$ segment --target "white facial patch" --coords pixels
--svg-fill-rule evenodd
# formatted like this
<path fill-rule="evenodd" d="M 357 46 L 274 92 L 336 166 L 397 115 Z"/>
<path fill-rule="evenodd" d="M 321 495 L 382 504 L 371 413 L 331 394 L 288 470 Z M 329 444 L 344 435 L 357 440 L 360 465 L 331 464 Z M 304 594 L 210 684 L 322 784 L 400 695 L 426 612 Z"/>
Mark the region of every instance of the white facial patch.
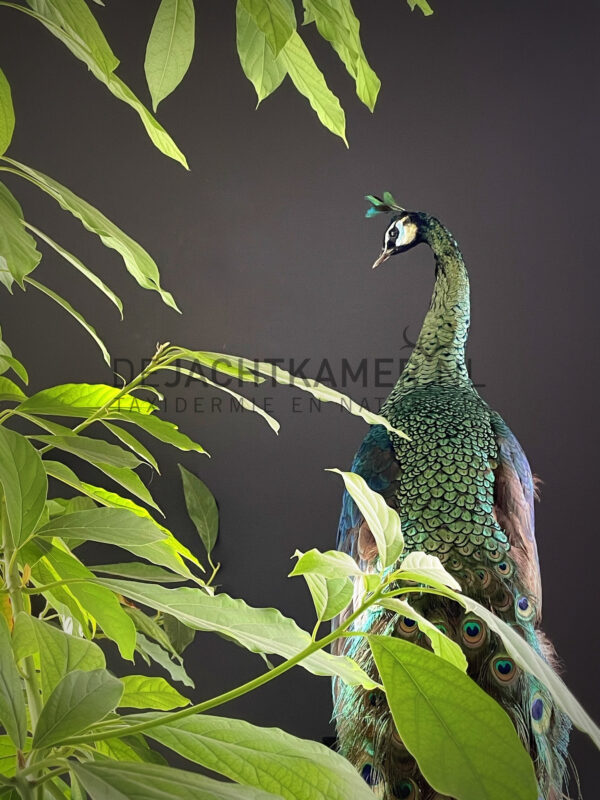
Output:
<path fill-rule="evenodd" d="M 385 249 L 392 249 L 396 247 L 406 246 L 414 240 L 418 229 L 414 223 L 409 222 L 407 217 L 406 221 L 401 219 L 392 223 L 386 232 L 385 245 Z"/>

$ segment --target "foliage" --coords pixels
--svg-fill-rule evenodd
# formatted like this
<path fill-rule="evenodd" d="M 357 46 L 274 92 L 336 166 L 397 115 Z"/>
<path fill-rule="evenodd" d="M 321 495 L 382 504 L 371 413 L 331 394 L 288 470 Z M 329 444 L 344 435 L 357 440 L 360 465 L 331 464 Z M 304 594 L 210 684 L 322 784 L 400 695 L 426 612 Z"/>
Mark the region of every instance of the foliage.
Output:
<path fill-rule="evenodd" d="M 182 467 L 185 502 L 213 572 L 156 517 L 162 513 L 138 472 L 141 465 L 159 471 L 149 443 L 153 438 L 184 452 L 204 454 L 205 448 L 158 414 L 149 377 L 162 370 L 176 370 L 214 387 L 207 371 L 255 383 L 267 378 L 305 390 L 322 401 L 338 403 L 370 424 L 391 425 L 333 390 L 264 363 L 168 345 L 160 346 L 146 368 L 121 388 L 100 384 L 70 383 L 27 395 L 28 372 L 0 336 L 0 576 L 0 797 L 26 800 L 184 797 L 213 798 L 368 799 L 373 794 L 343 758 L 322 745 L 242 721 L 205 713 L 269 682 L 297 665 L 319 675 L 386 691 L 395 722 L 433 786 L 459 798 L 473 798 L 473 763 L 486 765 L 479 778 L 489 800 L 510 796 L 536 800 L 532 764 L 502 711 L 465 674 L 465 656 L 456 644 L 410 607 L 410 594 L 417 589 L 450 597 L 485 618 L 487 611 L 460 594 L 460 587 L 434 557 L 404 553 L 399 518 L 356 475 L 341 473 L 347 488 L 368 520 L 381 552 L 379 571 L 363 574 L 352 559 L 337 551 L 300 553 L 292 574 L 305 576 L 318 616 L 312 635 L 273 608 L 258 609 L 215 589 L 212 555 L 218 532 L 218 509 L 206 485 Z M 289 75 L 326 126 L 345 139 L 344 114 L 299 34 L 292 0 L 237 0 L 237 47 L 244 72 L 255 86 L 260 103 Z M 27 4 L 0 2 L 1 6 L 33 17 L 59 39 L 114 96 L 134 108 L 157 149 L 186 166 L 185 156 L 147 108 L 115 73 L 118 62 L 86 0 L 27 0 Z M 139 286 L 156 291 L 170 308 L 177 308 L 151 256 L 98 210 L 56 180 L 7 156 L 15 122 L 10 85 L 0 70 L 0 170 L 37 186 L 118 254 Z M 153 663 L 183 687 L 194 686 L 181 657 L 198 631 L 211 632 L 278 663 L 246 683 L 195 705 L 165 678 L 132 673 L 119 678 L 108 670 L 104 646 L 112 641 L 124 661 Z M 108 364 L 111 360 L 99 333 L 68 301 L 30 275 L 41 263 L 40 241 L 58 253 L 122 312 L 122 302 L 96 273 L 26 218 L 12 191 L 0 183 L 0 281 L 9 292 L 30 287 L 40 290 L 71 314 L 95 340 Z M 186 74 L 195 45 L 193 0 L 161 0 L 148 42 L 145 69 L 154 111 Z M 372 110 L 380 83 L 366 60 L 350 0 L 304 0 L 305 17 L 333 47 L 356 84 L 357 95 Z M 371 606 L 392 609 L 414 619 L 431 641 L 433 654 L 409 643 L 370 639 L 382 686 L 378 686 L 352 659 L 324 651 L 339 637 L 363 635 L 352 626 Z M 495 629 L 514 658 L 546 684 L 577 725 L 598 740 L 598 729 L 540 657 L 498 620 Z M 233 781 L 234 785 L 168 766 L 153 742 Z M 126 551 L 125 559 L 91 566 L 85 553 L 89 540 Z M 442 726 L 461 756 L 450 770 L 440 761 L 436 747 Z M 418 732 L 402 704 L 409 682 L 423 707 Z M 345 610 L 351 599 L 356 609 L 330 632 L 319 637 L 320 625 Z M 277 432 L 278 422 L 241 395 L 227 389 L 244 408 L 257 412 Z M 447 683 L 457 687 L 461 707 L 448 706 Z M 99 475 L 92 484 L 63 458 Z M 432 13 L 424 0 L 409 0 L 410 6 Z M 513 788 L 514 775 L 521 775 L 519 795 Z M 473 712 L 483 724 L 472 728 Z M 120 671 L 116 656 L 110 668 Z"/>

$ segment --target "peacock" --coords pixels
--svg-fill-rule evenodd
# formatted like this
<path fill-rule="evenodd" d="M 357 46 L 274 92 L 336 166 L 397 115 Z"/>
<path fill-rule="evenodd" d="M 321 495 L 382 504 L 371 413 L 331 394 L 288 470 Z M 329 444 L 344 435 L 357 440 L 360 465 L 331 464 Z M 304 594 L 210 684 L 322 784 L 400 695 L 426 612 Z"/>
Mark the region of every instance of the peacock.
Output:
<path fill-rule="evenodd" d="M 381 424 L 372 427 L 359 448 L 351 467 L 400 514 L 406 552 L 421 551 L 437 556 L 460 583 L 463 591 L 515 627 L 546 661 L 556 667 L 555 649 L 540 629 L 542 594 L 539 564 L 534 530 L 534 503 L 536 484 L 524 451 L 504 420 L 479 396 L 469 376 L 464 358 L 470 319 L 469 279 L 463 258 L 453 235 L 438 219 L 426 213 L 403 210 L 387 192 L 382 200 L 371 195 L 368 216 L 383 212 L 393 215 L 384 235 L 383 248 L 373 267 L 422 243 L 431 247 L 435 262 L 435 283 L 430 306 L 414 349 L 381 411 L 393 426 L 409 435 L 410 441 L 389 433 Z M 521 670 L 503 649 L 501 641 L 482 620 L 447 599 L 428 594 L 415 595 L 414 608 L 462 646 L 468 662 L 468 674 L 506 709 L 535 764 L 540 800 L 560 800 L 565 788 L 570 721 L 554 704 L 545 687 Z M 377 796 L 389 800 L 441 800 L 442 796 L 429 786 L 396 732 L 383 692 L 334 684 L 334 711 L 339 749 L 356 767 Z M 344 493 L 336 548 L 351 555 L 367 571 L 374 568 L 378 555 L 375 539 L 351 496 Z M 359 627 L 372 633 L 397 636 L 426 647 L 430 645 L 413 620 L 379 608 L 362 620 Z M 374 677 L 378 677 L 365 637 L 350 637 L 339 641 L 337 652 L 351 655 Z"/>

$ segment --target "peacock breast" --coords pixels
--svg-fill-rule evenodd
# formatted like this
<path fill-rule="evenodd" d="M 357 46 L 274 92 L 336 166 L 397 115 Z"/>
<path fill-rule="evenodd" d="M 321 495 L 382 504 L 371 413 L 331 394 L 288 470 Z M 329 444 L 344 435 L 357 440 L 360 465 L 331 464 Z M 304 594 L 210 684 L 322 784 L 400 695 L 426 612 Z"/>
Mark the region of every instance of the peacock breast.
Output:
<path fill-rule="evenodd" d="M 386 415 L 394 425 L 406 433 L 410 441 L 393 436 L 394 449 L 400 468 L 400 475 L 396 487 L 395 504 L 401 517 L 407 551 L 420 550 L 436 555 L 444 562 L 456 559 L 464 562 L 464 557 L 485 561 L 501 558 L 508 548 L 507 537 L 494 518 L 494 471 L 498 454 L 487 405 L 471 387 L 457 387 L 432 384 L 403 394 L 386 411 Z"/>

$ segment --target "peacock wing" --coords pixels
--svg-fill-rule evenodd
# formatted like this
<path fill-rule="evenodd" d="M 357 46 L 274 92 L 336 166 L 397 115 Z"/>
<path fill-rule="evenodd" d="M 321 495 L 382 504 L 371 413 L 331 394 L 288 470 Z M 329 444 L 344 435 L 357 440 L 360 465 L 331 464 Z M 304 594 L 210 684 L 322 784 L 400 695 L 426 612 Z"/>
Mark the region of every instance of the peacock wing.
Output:
<path fill-rule="evenodd" d="M 356 454 L 351 467 L 351 471 L 361 476 L 371 489 L 381 494 L 389 505 L 396 507 L 396 491 L 400 470 L 392 443 L 386 430 L 382 425 L 372 426 Z M 337 535 L 336 548 L 349 554 L 366 569 L 372 564 L 377 556 L 377 550 L 374 539 L 363 516 L 351 496 L 345 490 L 342 502 L 342 507 Z"/>
<path fill-rule="evenodd" d="M 538 555 L 535 537 L 534 516 L 535 482 L 527 458 L 519 442 L 499 414 L 492 412 L 491 421 L 498 448 L 498 465 L 494 472 L 495 477 L 494 490 L 494 510 L 497 521 L 508 537 L 511 547 L 511 553 L 523 590 L 534 599 L 538 617 L 541 613 L 542 590 Z"/>

